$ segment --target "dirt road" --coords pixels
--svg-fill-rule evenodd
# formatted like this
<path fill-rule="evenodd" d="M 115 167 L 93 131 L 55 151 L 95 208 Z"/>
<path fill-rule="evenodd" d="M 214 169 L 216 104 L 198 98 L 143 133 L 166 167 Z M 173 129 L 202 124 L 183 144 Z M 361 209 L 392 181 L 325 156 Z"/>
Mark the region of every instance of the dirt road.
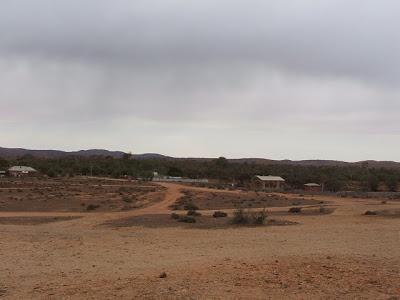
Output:
<path fill-rule="evenodd" d="M 216 229 L 191 229 L 180 227 L 152 228 L 140 226 L 120 228 L 101 225 L 106 221 L 129 217 L 170 213 L 169 207 L 180 195 L 182 186 L 165 182 L 166 192 L 164 200 L 153 205 L 136 210 L 110 213 L 0 213 L 0 217 L 21 216 L 82 216 L 75 220 L 34 225 L 0 225 L 0 297 L 7 299 L 231 299 L 386 299 L 400 295 L 400 219 L 362 216 L 364 210 L 399 207 L 399 203 L 393 202 L 383 205 L 371 199 L 345 199 L 330 197 L 322 198 L 336 207 L 334 214 L 317 216 L 284 216 L 289 220 L 300 223 L 293 226 L 255 227 Z M 167 278 L 158 278 L 161 272 L 167 272 Z M 272 208 L 275 212 L 284 208 Z"/>

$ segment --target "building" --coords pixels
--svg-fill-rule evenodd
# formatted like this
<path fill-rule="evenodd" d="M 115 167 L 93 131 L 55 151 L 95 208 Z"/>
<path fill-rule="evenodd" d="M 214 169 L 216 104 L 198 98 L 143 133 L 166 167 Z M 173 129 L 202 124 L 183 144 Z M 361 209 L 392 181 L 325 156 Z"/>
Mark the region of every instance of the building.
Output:
<path fill-rule="evenodd" d="M 158 172 L 153 172 L 153 176 L 152 181 L 157 182 L 169 182 L 188 183 L 208 183 L 208 179 L 196 179 L 179 177 L 171 176 L 163 176 L 158 174 Z"/>
<path fill-rule="evenodd" d="M 306 183 L 308 184 L 304 184 L 304 190 L 308 192 L 321 192 L 323 191 L 323 187 L 319 184 L 315 183 Z"/>
<path fill-rule="evenodd" d="M 16 177 L 22 177 L 33 176 L 37 174 L 37 172 L 34 168 L 26 166 L 14 166 L 10 168 L 9 167 L 8 172 L 9 176 Z"/>
<path fill-rule="evenodd" d="M 1 171 L 0 169 L 0 177 L 5 177 L 6 173 L 6 171 Z"/>
<path fill-rule="evenodd" d="M 253 180 L 256 189 L 267 190 L 281 190 L 283 189 L 285 185 L 285 181 L 282 177 L 276 176 L 261 176 L 257 175 L 256 177 L 255 175 L 254 182 Z"/>

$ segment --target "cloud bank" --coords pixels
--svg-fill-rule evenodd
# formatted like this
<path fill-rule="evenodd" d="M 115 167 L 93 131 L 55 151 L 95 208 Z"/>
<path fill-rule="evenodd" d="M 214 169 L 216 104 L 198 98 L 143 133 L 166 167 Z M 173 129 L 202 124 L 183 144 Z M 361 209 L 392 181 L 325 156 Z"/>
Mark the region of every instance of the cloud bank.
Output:
<path fill-rule="evenodd" d="M 400 109 L 400 41 L 397 31 L 400 21 L 396 15 L 400 8 L 398 1 L 345 0 L 242 1 L 195 1 L 167 0 L 163 1 L 49 0 L 26 1 L 20 0 L 5 0 L 1 2 L 0 17 L 0 130 L 1 145 L 40 148 L 76 149 L 97 147 L 145 152 L 157 152 L 181 156 L 208 156 L 225 155 L 231 157 L 252 156 L 295 159 L 324 158 L 352 160 L 371 159 L 399 160 L 395 150 L 399 145 L 400 123 L 398 116 Z"/>

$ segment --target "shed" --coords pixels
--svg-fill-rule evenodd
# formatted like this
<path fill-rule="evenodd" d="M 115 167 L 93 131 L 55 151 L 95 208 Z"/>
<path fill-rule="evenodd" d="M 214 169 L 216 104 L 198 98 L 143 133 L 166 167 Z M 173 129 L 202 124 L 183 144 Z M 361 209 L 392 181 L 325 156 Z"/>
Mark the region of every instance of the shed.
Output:
<path fill-rule="evenodd" d="M 314 183 L 306 183 L 308 184 L 304 184 L 304 189 L 305 191 L 314 192 L 321 192 L 322 190 L 322 186 L 320 184 Z"/>
<path fill-rule="evenodd" d="M 14 166 L 8 169 L 8 173 L 10 176 L 17 177 L 22 177 L 35 175 L 37 172 L 34 168 L 27 166 Z"/>
<path fill-rule="evenodd" d="M 254 181 L 256 185 L 257 188 L 261 188 L 263 190 L 279 190 L 283 189 L 286 180 L 279 176 L 274 176 L 268 175 L 270 176 L 264 176 L 258 175 L 254 177 Z"/>

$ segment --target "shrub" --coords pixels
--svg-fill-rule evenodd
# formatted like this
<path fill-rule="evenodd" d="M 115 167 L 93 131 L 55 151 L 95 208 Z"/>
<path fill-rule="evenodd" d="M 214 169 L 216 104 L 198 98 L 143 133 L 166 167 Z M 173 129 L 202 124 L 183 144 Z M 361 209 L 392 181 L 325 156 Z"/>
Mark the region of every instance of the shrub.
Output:
<path fill-rule="evenodd" d="M 189 202 L 185 204 L 184 207 L 185 210 L 192 210 L 194 211 L 199 209 L 193 202 Z"/>
<path fill-rule="evenodd" d="M 292 213 L 300 213 L 302 209 L 301 207 L 293 207 L 289 209 L 289 212 Z"/>
<path fill-rule="evenodd" d="M 245 213 L 243 209 L 239 209 L 234 212 L 232 222 L 234 224 L 248 224 L 249 222 L 249 218 L 248 214 Z"/>
<path fill-rule="evenodd" d="M 101 206 L 99 205 L 97 205 L 91 204 L 87 206 L 86 210 L 89 211 L 95 210 Z"/>
<path fill-rule="evenodd" d="M 180 218 L 180 216 L 176 213 L 172 213 L 171 216 L 171 218 L 176 220 Z"/>
<path fill-rule="evenodd" d="M 190 216 L 184 216 L 180 218 L 179 217 L 178 222 L 191 223 L 196 223 L 196 219 L 194 217 Z"/>
<path fill-rule="evenodd" d="M 226 213 L 222 211 L 215 211 L 213 215 L 214 218 L 218 218 L 227 217 L 227 213 Z"/>
<path fill-rule="evenodd" d="M 133 201 L 134 200 L 128 197 L 123 197 L 123 199 L 122 200 L 127 203 L 132 203 Z"/>
<path fill-rule="evenodd" d="M 377 212 L 373 211 L 367 211 L 366 210 L 365 215 L 377 215 Z"/>
<path fill-rule="evenodd" d="M 201 213 L 200 213 L 195 210 L 189 210 L 187 213 L 188 216 L 195 216 L 193 217 L 197 216 L 201 216 Z"/>
<path fill-rule="evenodd" d="M 253 213 L 253 220 L 254 224 L 259 225 L 263 225 L 265 222 L 267 218 L 267 213 L 265 209 L 264 210 L 257 212 Z"/>

